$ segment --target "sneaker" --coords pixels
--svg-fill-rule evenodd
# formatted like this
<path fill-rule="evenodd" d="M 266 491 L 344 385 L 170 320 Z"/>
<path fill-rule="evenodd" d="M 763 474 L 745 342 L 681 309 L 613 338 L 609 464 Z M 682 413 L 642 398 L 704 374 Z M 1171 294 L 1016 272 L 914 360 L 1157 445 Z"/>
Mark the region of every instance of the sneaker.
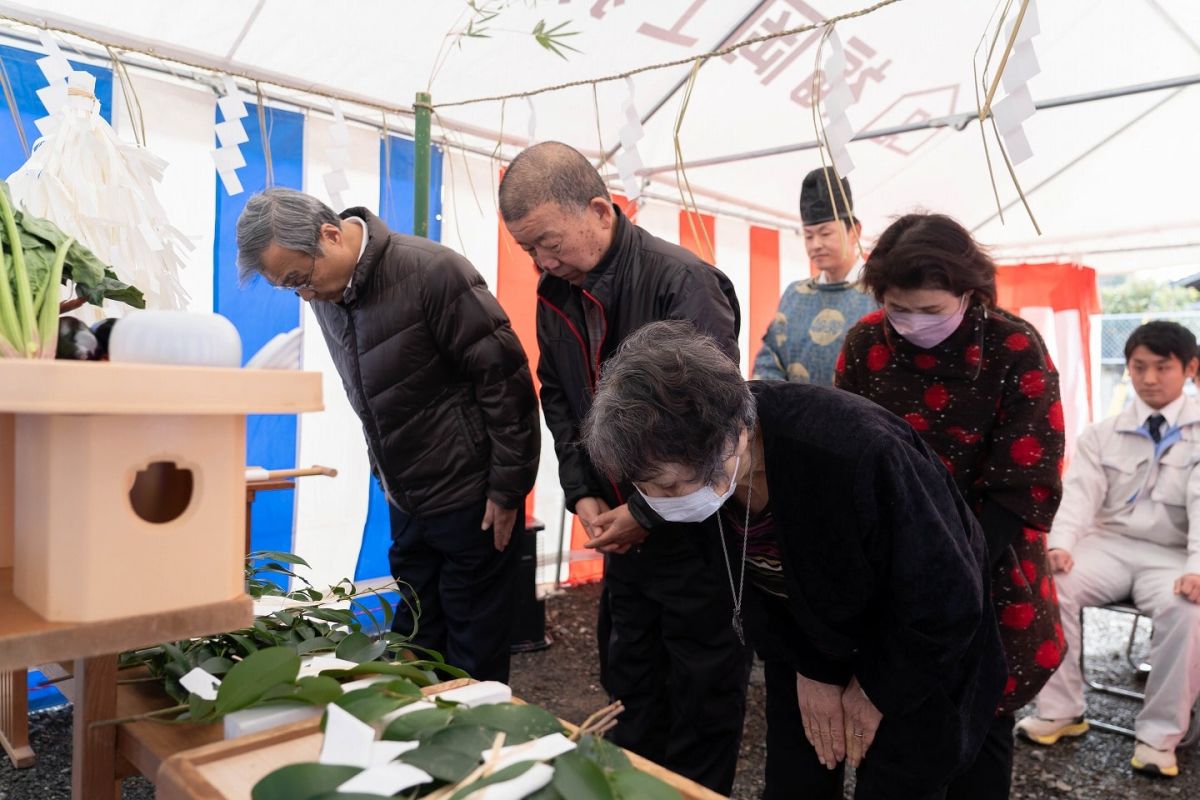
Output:
<path fill-rule="evenodd" d="M 1057 719 L 1048 719 L 1036 716 L 1028 716 L 1019 721 L 1015 727 L 1016 734 L 1034 743 L 1047 746 L 1055 744 L 1060 738 L 1081 736 L 1089 730 L 1088 724 L 1082 716 L 1073 718 Z"/>
<path fill-rule="evenodd" d="M 1174 749 L 1166 750 L 1159 750 L 1138 740 L 1136 743 L 1131 763 L 1134 770 L 1148 774 L 1166 777 L 1176 777 L 1179 773 Z"/>

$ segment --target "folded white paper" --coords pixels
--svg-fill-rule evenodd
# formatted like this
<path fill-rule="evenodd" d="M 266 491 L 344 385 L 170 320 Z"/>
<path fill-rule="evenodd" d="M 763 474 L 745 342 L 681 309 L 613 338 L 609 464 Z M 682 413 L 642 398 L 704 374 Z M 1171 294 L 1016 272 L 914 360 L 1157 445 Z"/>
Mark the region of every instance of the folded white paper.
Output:
<path fill-rule="evenodd" d="M 180 685 L 203 700 L 212 701 L 216 700 L 217 693 L 221 680 L 197 666 L 180 679 Z"/>
<path fill-rule="evenodd" d="M 303 338 L 303 331 L 301 327 L 297 327 L 289 331 L 278 334 L 270 340 L 246 363 L 245 368 L 254 369 L 299 369 L 301 365 Z"/>
<path fill-rule="evenodd" d="M 1033 153 L 1029 141 L 1022 127 L 1018 127 L 1003 135 L 1003 138 L 1010 162 L 1015 166 L 1032 157 Z"/>
<path fill-rule="evenodd" d="M 216 124 L 215 129 L 218 139 L 222 147 L 227 147 L 247 142 L 249 138 L 241 121 L 237 119 L 231 119 Z"/>
<path fill-rule="evenodd" d="M 298 703 L 281 703 L 245 709 L 224 716 L 224 738 L 228 740 L 264 731 L 279 726 L 305 721 L 321 715 L 322 707 Z"/>
<path fill-rule="evenodd" d="M 232 171 L 246 166 L 246 161 L 238 146 L 229 146 L 227 147 L 222 147 L 212 150 L 213 158 L 217 168 L 218 172 Z"/>
<path fill-rule="evenodd" d="M 420 746 L 420 742 L 414 741 L 393 741 L 383 740 L 374 742 L 371 747 L 369 758 L 370 766 L 386 764 L 394 760 L 399 756 Z"/>
<path fill-rule="evenodd" d="M 470 707 L 482 705 L 511 702 L 512 698 L 512 690 L 508 685 L 495 681 L 486 681 L 467 685 L 446 691 L 437 695 L 440 699 L 457 703 Z"/>
<path fill-rule="evenodd" d="M 432 782 L 433 778 L 422 770 L 410 765 L 396 762 L 371 767 L 346 781 L 338 787 L 338 792 L 372 794 L 389 797 L 399 792 L 417 785 Z"/>
<path fill-rule="evenodd" d="M 243 186 L 235 170 L 218 170 L 218 174 L 228 195 L 233 196 L 237 195 L 244 191 Z"/>
<path fill-rule="evenodd" d="M 331 703 L 327 707 L 324 738 L 318 763 L 354 766 L 366 768 L 370 765 L 372 745 L 376 734 L 375 729 L 335 704 Z"/>
<path fill-rule="evenodd" d="M 435 703 L 423 701 L 417 701 L 401 707 L 383 716 L 376 725 L 384 728 L 391 722 L 397 718 L 416 711 L 432 709 L 437 707 Z"/>
<path fill-rule="evenodd" d="M 464 800 L 520 800 L 546 786 L 552 781 L 554 774 L 554 769 L 546 764 L 535 764 L 530 769 L 513 779 L 505 782 L 488 785 L 482 789 L 465 796 Z"/>
<path fill-rule="evenodd" d="M 324 670 L 339 669 L 350 669 L 358 665 L 354 662 L 345 660 L 329 655 L 318 655 L 302 662 L 298 677 L 316 676 Z M 248 475 L 251 470 L 247 470 Z"/>
<path fill-rule="evenodd" d="M 992 114 L 996 123 L 997 129 L 1001 135 L 1005 135 L 1021 125 L 1026 120 L 1035 114 L 1036 108 L 1026 85 L 1022 86 L 991 106 Z"/>
<path fill-rule="evenodd" d="M 514 764 L 529 761 L 548 761 L 576 748 L 576 743 L 560 733 L 554 733 L 531 741 L 502 748 L 499 759 L 493 770 L 498 771 Z M 490 750 L 483 750 L 480 758 L 485 761 L 490 755 Z"/>

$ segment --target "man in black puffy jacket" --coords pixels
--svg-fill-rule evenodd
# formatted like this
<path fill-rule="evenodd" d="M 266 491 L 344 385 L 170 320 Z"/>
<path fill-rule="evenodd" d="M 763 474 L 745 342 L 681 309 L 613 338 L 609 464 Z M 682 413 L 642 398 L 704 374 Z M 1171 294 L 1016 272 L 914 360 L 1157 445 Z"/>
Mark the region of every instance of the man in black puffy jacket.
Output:
<path fill-rule="evenodd" d="M 734 778 L 744 710 L 746 653 L 731 629 L 732 600 L 721 557 L 705 546 L 716 538 L 695 536 L 695 525 L 662 522 L 629 485 L 613 485 L 594 468 L 578 440 L 604 362 L 618 349 L 627 335 L 651 321 L 685 318 L 718 342 L 736 362 L 738 356 L 739 304 L 727 276 L 684 249 L 654 237 L 626 218 L 611 200 L 599 174 L 581 154 L 563 143 L 547 142 L 530 147 L 514 159 L 500 184 L 499 207 L 507 228 L 543 274 L 538 285 L 537 329 L 540 353 L 538 369 L 544 415 L 553 436 L 566 503 L 593 538 L 589 545 L 606 553 L 605 590 L 600 613 L 600 657 L 604 687 L 626 706 L 612 737 L 615 742 L 726 795 Z"/>
<path fill-rule="evenodd" d="M 392 521 L 391 569 L 394 577 L 406 585 L 392 629 L 408 636 L 416 626 L 415 644 L 442 651 L 447 660 L 478 679 L 508 680 L 512 595 L 518 557 L 511 535 L 524 529 L 524 500 L 534 483 L 539 457 L 539 428 L 536 402 L 526 356 L 506 316 L 468 260 L 431 240 L 393 233 L 366 208 L 350 208 L 339 216 L 314 197 L 289 189 L 271 189 L 250 199 L 238 222 L 239 267 L 244 279 L 258 273 L 274 287 L 292 291 L 311 304 L 351 404 L 362 421 L 372 467 L 390 501 Z M 420 601 L 420 625 L 415 625 L 410 603 L 413 592 Z"/>

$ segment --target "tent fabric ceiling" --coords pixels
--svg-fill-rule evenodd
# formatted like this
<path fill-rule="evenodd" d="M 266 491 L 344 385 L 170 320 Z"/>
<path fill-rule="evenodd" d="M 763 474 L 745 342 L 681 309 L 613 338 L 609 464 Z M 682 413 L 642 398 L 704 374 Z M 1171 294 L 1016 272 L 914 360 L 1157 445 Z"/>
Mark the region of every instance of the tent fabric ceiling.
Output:
<path fill-rule="evenodd" d="M 78 21 L 81 27 L 115 29 L 153 45 L 182 48 L 228 62 L 232 69 L 290 75 L 300 84 L 334 87 L 392 106 L 410 106 L 416 92 L 430 89 L 435 103 L 528 90 L 701 53 L 731 42 L 856 10 L 868 0 L 573 0 L 507 3 L 484 38 L 446 40 L 468 18 L 467 3 L 442 0 L 349 0 L 335 6 L 316 0 L 218 0 L 189 4 L 136 0 L 40 0 L 37 7 L 0 1 L 0 12 L 27 18 L 41 13 Z M 1200 114 L 1200 85 L 1040 111 L 1025 125 L 1035 156 L 1016 169 L 1045 234 L 1039 239 L 1019 204 L 998 221 L 977 124 L 960 131 L 939 129 L 852 143 L 854 199 L 869 234 L 878 233 L 892 216 L 916 208 L 943 211 L 958 218 L 1000 254 L 1048 256 L 1194 243 L 1187 247 L 1089 258 L 1104 270 L 1200 262 L 1200 223 L 1194 189 L 1200 180 L 1200 149 L 1192 144 Z M 855 71 L 849 80 L 858 97 L 848 114 L 859 132 L 976 110 L 971 60 L 995 3 L 954 0 L 906 0 L 837 26 Z M 1191 0 L 1044 0 L 1038 4 L 1041 34 L 1033 40 L 1042 70 L 1029 84 L 1036 101 L 1200 73 L 1200 3 Z M 702 67 L 680 133 L 684 159 L 711 158 L 814 140 L 809 94 L 816 55 L 815 35 L 803 34 L 746 48 Z M 628 89 L 622 81 L 570 89 L 503 103 L 494 102 L 442 108 L 438 116 L 448 125 L 465 125 L 494 136 L 527 137 L 533 110 L 536 139 L 559 139 L 593 151 L 616 146 Z M 821 161 L 816 150 L 803 151 L 688 170 L 694 187 L 729 204 L 794 220 L 801 177 Z M 686 66 L 638 74 L 634 79 L 638 110 L 644 114 L 665 97 L 671 97 L 647 123 L 639 151 L 647 168 L 674 162 L 673 133 Z M 539 47 L 528 33 L 540 18 L 579 32 L 565 61 Z M 1017 199 L 1011 181 L 1001 165 L 995 174 L 1004 205 Z M 671 169 L 650 177 L 655 192 L 676 193 Z M 449 52 L 431 84 L 431 73 L 440 50 Z"/>

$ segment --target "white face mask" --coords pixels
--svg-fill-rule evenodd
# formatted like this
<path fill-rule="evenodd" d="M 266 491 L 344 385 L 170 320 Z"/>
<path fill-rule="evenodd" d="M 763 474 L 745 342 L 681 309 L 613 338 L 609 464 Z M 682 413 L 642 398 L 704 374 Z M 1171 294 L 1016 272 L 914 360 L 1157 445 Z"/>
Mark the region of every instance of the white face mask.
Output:
<path fill-rule="evenodd" d="M 727 490 L 719 496 L 711 485 L 706 485 L 689 494 L 671 497 L 649 497 L 638 488 L 639 492 L 653 511 L 666 521 L 690 523 L 701 522 L 715 514 L 735 491 L 737 474 L 740 467 L 740 455 L 736 458 L 733 477 Z"/>

